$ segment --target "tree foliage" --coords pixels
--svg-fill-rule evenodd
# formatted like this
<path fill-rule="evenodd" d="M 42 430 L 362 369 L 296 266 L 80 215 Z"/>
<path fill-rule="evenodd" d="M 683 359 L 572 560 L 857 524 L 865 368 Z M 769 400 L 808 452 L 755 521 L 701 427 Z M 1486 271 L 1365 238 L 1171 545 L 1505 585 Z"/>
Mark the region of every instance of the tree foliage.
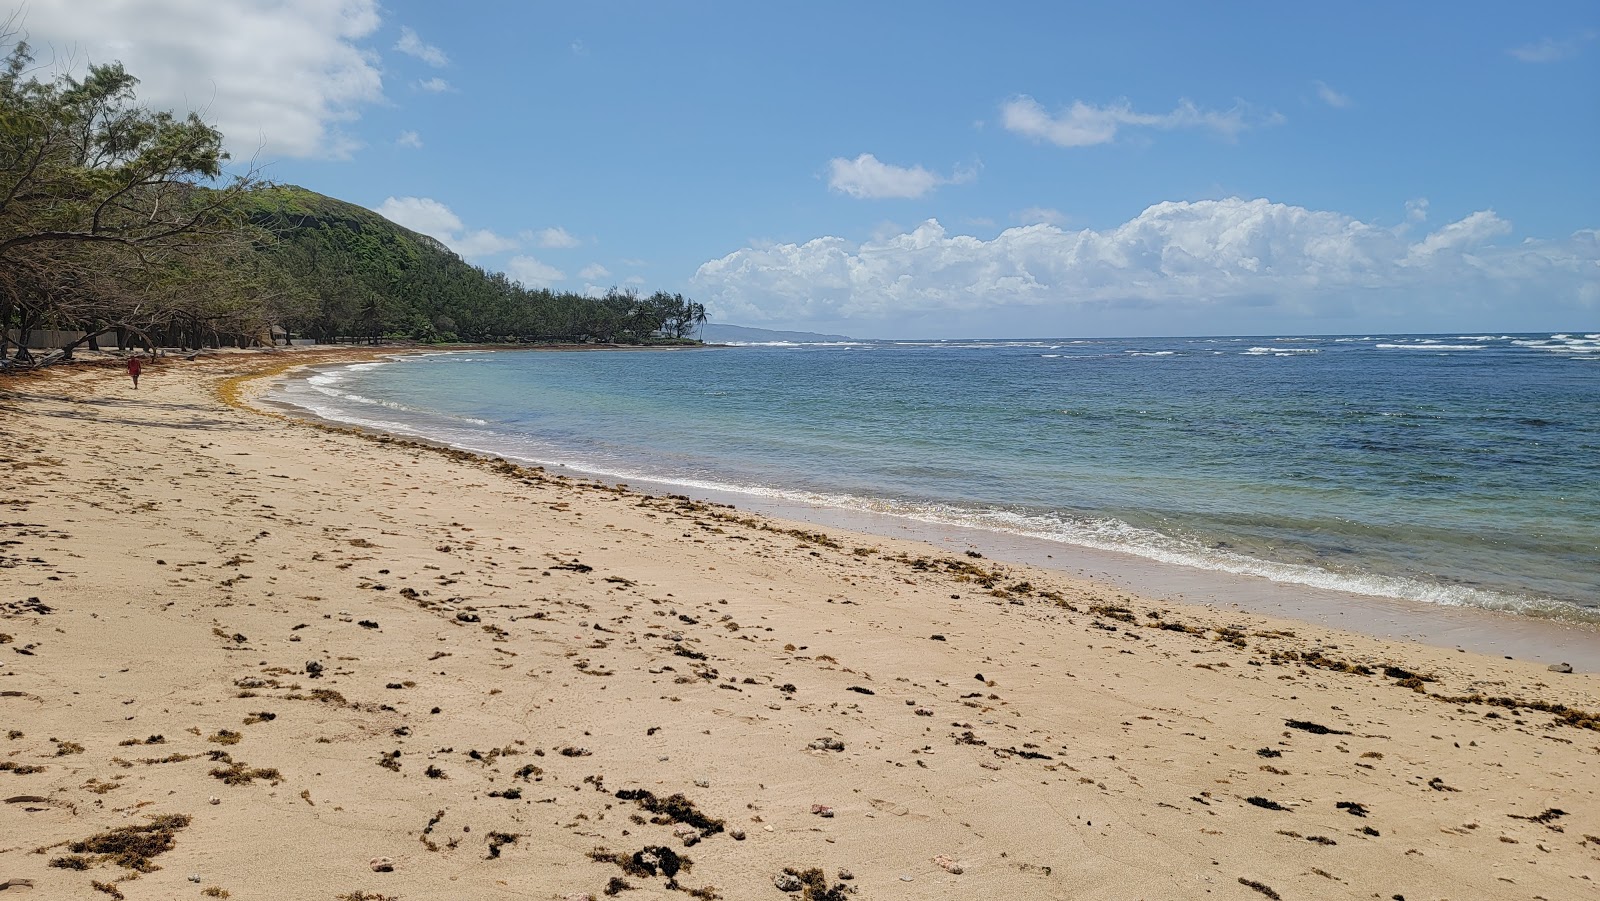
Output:
<path fill-rule="evenodd" d="M 13 347 L 18 361 L 31 362 L 26 335 L 39 328 L 67 329 L 93 336 L 115 329 L 120 345 L 197 347 L 262 341 L 275 327 L 323 341 L 405 339 L 424 341 L 586 341 L 631 343 L 686 339 L 705 318 L 704 307 L 678 294 L 612 290 L 600 298 L 530 288 L 467 263 L 434 239 L 406 230 L 370 211 L 301 188 L 265 185 L 249 175 L 226 175 L 222 135 L 194 113 L 182 118 L 138 103 L 135 78 L 119 64 L 91 65 L 82 78 L 64 74 L 40 78 L 26 42 L 14 41 L 0 64 L 0 362 Z"/>

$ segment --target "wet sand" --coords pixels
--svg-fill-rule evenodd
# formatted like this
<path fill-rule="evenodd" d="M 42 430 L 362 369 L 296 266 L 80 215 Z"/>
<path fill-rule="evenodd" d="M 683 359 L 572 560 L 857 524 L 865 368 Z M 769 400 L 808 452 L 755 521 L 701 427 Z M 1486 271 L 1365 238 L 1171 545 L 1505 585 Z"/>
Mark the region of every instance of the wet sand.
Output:
<path fill-rule="evenodd" d="M 648 493 L 270 415 L 243 405 L 260 384 L 237 380 L 321 355 L 239 354 L 149 366 L 137 393 L 116 370 L 86 368 L 0 382 L 8 487 L 0 514 L 0 878 L 0 897 L 121 897 L 346 898 L 638 898 L 1015 898 L 1573 898 L 1594 895 L 1600 870 L 1598 679 L 1590 673 L 1363 635 L 1224 607 L 1189 606 L 1048 570 L 922 543 L 774 519 L 705 501 Z"/>

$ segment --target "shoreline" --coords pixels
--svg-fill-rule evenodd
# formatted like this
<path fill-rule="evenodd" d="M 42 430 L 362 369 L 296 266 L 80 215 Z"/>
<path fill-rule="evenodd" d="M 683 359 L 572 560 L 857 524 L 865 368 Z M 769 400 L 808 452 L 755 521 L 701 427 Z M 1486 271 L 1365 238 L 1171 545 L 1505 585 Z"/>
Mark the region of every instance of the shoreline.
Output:
<path fill-rule="evenodd" d="M 87 368 L 0 386 L 0 417 L 22 438 L 0 455 L 11 476 L 0 542 L 0 837 L 0 883 L 28 880 L 42 897 L 88 897 L 99 882 L 135 901 L 227 892 L 232 898 L 599 899 L 626 882 L 635 899 L 794 899 L 783 876 L 872 899 L 1058 898 L 1062 899 L 1459 897 L 1519 899 L 1584 896 L 1600 876 L 1600 779 L 1591 763 L 1600 735 L 1600 675 L 1392 641 L 1244 612 L 1173 603 L 1040 569 L 895 538 L 799 525 L 684 497 L 653 494 L 235 405 L 297 359 L 227 355 L 150 368 L 136 394 L 117 373 Z M 136 828 L 153 837 L 139 859 L 98 852 Z"/>
<path fill-rule="evenodd" d="M 667 494 L 681 494 L 788 521 L 845 529 L 870 536 L 903 538 L 959 552 L 974 549 L 1003 562 L 1034 566 L 1174 603 L 1201 604 L 1220 611 L 1239 610 L 1360 633 L 1375 638 L 1413 642 L 1547 664 L 1568 663 L 1583 671 L 1600 671 L 1600 626 L 1509 612 L 1338 590 L 1153 560 L 1133 554 L 960 525 L 927 522 L 903 516 L 839 508 L 733 490 L 719 490 L 637 478 L 623 478 L 556 463 L 477 450 L 422 436 L 403 436 L 411 440 L 470 453 L 486 459 L 506 459 L 608 484 Z M 287 370 L 262 383 L 252 396 L 253 400 L 285 415 L 338 427 L 388 435 L 385 430 L 324 417 L 290 402 L 265 396 L 294 375 Z M 406 350 L 402 354 L 493 351 L 497 348 L 475 346 L 459 350 Z"/>

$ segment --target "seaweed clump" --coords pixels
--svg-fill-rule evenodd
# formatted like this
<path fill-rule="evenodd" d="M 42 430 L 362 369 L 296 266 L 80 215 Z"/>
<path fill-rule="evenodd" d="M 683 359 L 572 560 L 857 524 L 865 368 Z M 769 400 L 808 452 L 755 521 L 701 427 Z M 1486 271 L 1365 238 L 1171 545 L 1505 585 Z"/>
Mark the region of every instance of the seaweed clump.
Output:
<path fill-rule="evenodd" d="M 160 869 L 151 859 L 175 847 L 175 834 L 190 825 L 191 817 L 183 814 L 167 814 L 153 817 L 149 823 L 121 827 L 68 844 L 68 849 L 73 855 L 54 859 L 49 864 L 54 867 L 81 870 L 107 862 L 141 873 L 149 873 Z"/>
<path fill-rule="evenodd" d="M 623 789 L 614 794 L 620 800 L 633 801 L 646 811 L 658 815 L 651 821 L 658 825 L 681 823 L 690 825 L 706 835 L 724 832 L 724 821 L 709 816 L 698 810 L 694 803 L 679 792 L 664 799 L 659 798 L 649 791 L 642 789 Z"/>
<path fill-rule="evenodd" d="M 592 861 L 612 863 L 622 869 L 625 874 L 638 877 L 653 877 L 660 874 L 673 881 L 679 872 L 689 872 L 692 868 L 692 862 L 690 858 L 678 854 L 669 847 L 661 846 L 647 846 L 631 855 L 610 851 L 603 847 L 597 847 L 586 854 Z"/>
<path fill-rule="evenodd" d="M 245 763 L 229 761 L 230 766 L 223 768 L 216 768 L 210 771 L 210 775 L 229 785 L 248 785 L 256 779 L 270 780 L 274 784 L 281 782 L 282 778 L 280 771 L 275 768 L 251 768 Z"/>
<path fill-rule="evenodd" d="M 802 886 L 801 901 L 846 901 L 847 896 L 854 893 L 854 889 L 842 883 L 836 883 L 830 887 L 824 874 L 819 868 L 810 868 L 803 871 L 793 867 L 785 867 L 783 873 L 798 880 Z"/>

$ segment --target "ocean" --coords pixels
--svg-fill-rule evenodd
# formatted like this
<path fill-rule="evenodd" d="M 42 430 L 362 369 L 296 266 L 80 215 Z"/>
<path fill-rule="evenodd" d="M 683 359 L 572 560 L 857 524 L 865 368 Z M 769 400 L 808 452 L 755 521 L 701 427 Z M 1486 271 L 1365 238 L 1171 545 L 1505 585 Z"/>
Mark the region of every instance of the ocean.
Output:
<path fill-rule="evenodd" d="M 1498 610 L 1571 622 L 1600 623 L 1600 334 L 1243 337 L 1021 340 L 874 341 L 607 352 L 444 352 L 322 369 L 278 385 L 272 397 L 324 418 L 434 440 L 475 451 L 613 478 L 879 514 L 1135 555 L 1156 561 L 1365 595 Z"/>

